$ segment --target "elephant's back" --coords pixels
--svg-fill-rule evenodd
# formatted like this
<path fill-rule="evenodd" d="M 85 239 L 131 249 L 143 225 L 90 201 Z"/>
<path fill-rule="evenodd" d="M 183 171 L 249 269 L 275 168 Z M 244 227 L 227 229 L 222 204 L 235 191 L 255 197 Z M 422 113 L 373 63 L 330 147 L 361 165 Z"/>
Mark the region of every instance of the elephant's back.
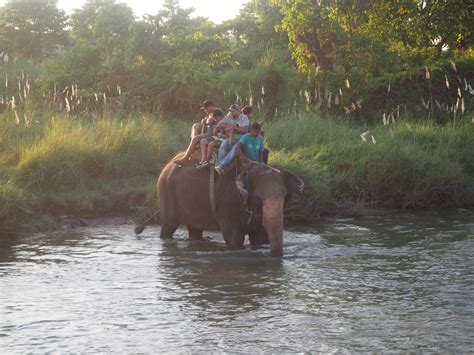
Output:
<path fill-rule="evenodd" d="M 215 222 L 210 203 L 210 169 L 196 169 L 193 160 L 180 167 L 171 160 L 164 168 L 158 179 L 158 192 L 161 209 L 174 209 L 179 216 L 180 223 L 199 229 L 214 230 L 219 228 Z"/>
<path fill-rule="evenodd" d="M 175 159 L 179 159 L 184 155 L 183 151 L 176 156 L 168 162 L 162 170 L 158 178 L 158 190 L 173 181 L 172 176 L 177 174 L 178 173 L 177 169 L 181 168 L 173 162 Z"/>
<path fill-rule="evenodd" d="M 196 177 L 199 180 L 203 180 L 203 171 L 195 169 L 195 163 L 192 161 L 190 161 L 185 164 L 181 166 L 174 163 L 175 160 L 180 159 L 184 156 L 185 152 L 181 152 L 168 162 L 162 170 L 158 179 L 158 190 L 165 188 L 169 189 L 177 185 L 187 185 L 192 179 L 196 184 Z M 204 180 L 208 180 L 207 178 Z"/>

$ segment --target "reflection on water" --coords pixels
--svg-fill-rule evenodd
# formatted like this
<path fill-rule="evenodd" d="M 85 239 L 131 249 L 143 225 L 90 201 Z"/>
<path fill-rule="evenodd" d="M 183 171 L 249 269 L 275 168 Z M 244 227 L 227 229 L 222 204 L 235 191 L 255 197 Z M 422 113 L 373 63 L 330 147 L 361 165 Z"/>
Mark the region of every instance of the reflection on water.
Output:
<path fill-rule="evenodd" d="M 159 241 L 157 228 L 149 228 L 141 238 L 134 237 L 132 225 L 102 225 L 65 232 L 0 240 L 0 352 L 53 351 L 89 352 L 226 351 L 230 352 L 387 351 L 470 352 L 473 346 L 474 316 L 474 210 L 457 210 L 349 219 L 329 219 L 314 228 L 292 228 L 285 232 L 285 258 L 271 260 L 268 248 L 227 251 L 219 235 L 212 235 L 209 242 L 187 242 L 184 230 L 172 241 Z"/>

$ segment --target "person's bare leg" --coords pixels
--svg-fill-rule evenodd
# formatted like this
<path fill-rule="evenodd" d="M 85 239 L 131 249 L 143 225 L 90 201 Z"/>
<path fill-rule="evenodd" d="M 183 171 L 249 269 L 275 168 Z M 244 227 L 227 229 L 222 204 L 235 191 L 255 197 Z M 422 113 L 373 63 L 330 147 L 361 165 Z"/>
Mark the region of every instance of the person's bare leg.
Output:
<path fill-rule="evenodd" d="M 174 163 L 180 165 L 182 165 L 187 162 L 193 153 L 196 149 L 196 144 L 197 146 L 198 140 L 195 138 L 193 138 L 190 143 L 183 158 L 175 160 Z"/>
<path fill-rule="evenodd" d="M 191 137 L 192 138 L 193 138 L 203 133 L 202 130 L 202 124 L 198 123 L 197 123 L 192 126 Z"/>

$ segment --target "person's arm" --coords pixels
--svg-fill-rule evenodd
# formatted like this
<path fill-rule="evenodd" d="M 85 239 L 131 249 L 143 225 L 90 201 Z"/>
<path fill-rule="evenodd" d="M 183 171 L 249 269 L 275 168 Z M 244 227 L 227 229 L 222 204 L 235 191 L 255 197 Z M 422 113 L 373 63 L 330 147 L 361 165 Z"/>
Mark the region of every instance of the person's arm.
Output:
<path fill-rule="evenodd" d="M 222 125 L 218 127 L 228 131 L 232 130 L 232 131 L 243 134 L 248 133 L 248 126 L 243 126 L 245 127 L 240 126 L 223 124 L 224 125 Z"/>
<path fill-rule="evenodd" d="M 228 116 L 226 116 L 220 120 L 217 124 L 217 128 L 221 128 L 223 129 L 227 127 L 228 125 L 229 127 L 229 120 Z"/>
<path fill-rule="evenodd" d="M 244 133 L 248 133 L 248 126 L 236 126 L 234 127 L 234 131 L 236 131 L 236 132 L 244 134 Z"/>
<path fill-rule="evenodd" d="M 263 138 L 261 138 L 260 141 L 260 147 L 259 158 L 259 162 L 262 163 L 263 161 L 264 144 Z"/>
<path fill-rule="evenodd" d="M 242 151 L 242 147 L 243 147 L 246 141 L 246 135 L 245 135 L 241 137 L 237 145 L 237 155 L 240 157 L 244 156 L 244 152 Z"/>
<path fill-rule="evenodd" d="M 242 157 L 243 156 L 242 149 L 243 143 L 239 141 L 239 143 L 237 145 L 237 151 L 236 153 L 238 157 Z"/>
<path fill-rule="evenodd" d="M 247 116 L 245 115 L 243 115 L 243 118 L 240 123 L 241 133 L 246 134 L 244 133 L 249 133 L 249 130 L 250 122 Z"/>
<path fill-rule="evenodd" d="M 230 124 L 220 124 L 222 125 L 218 125 L 218 127 L 225 130 L 226 129 L 230 128 L 234 128 L 237 126 Z"/>
<path fill-rule="evenodd" d="M 225 124 L 220 126 L 219 125 L 219 129 L 223 129 L 229 137 L 230 139 L 232 136 L 234 132 L 244 134 L 248 132 L 245 130 L 241 130 L 240 127 L 233 125 L 229 125 Z"/>
<path fill-rule="evenodd" d="M 204 131 L 205 131 L 206 124 L 207 118 L 205 118 L 201 120 L 201 131 L 200 133 L 201 135 L 205 133 Z"/>

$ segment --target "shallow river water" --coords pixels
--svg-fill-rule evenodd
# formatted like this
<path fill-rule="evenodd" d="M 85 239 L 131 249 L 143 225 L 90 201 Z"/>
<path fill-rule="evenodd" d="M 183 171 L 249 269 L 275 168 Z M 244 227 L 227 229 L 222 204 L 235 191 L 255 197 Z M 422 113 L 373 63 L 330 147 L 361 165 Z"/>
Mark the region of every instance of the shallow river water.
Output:
<path fill-rule="evenodd" d="M 179 231 L 173 241 L 160 241 L 157 226 L 149 227 L 140 238 L 134 236 L 133 225 L 104 223 L 71 231 L 0 240 L 0 353 L 33 352 L 132 352 L 136 353 L 169 352 L 347 352 L 382 351 L 472 352 L 474 344 L 474 210 L 455 210 L 347 219 L 328 219 L 311 228 L 290 228 L 285 233 L 285 256 L 281 259 L 270 259 L 268 247 L 256 250 L 226 251 L 221 237 L 214 235 L 206 242 L 187 242 L 185 231 Z"/>

